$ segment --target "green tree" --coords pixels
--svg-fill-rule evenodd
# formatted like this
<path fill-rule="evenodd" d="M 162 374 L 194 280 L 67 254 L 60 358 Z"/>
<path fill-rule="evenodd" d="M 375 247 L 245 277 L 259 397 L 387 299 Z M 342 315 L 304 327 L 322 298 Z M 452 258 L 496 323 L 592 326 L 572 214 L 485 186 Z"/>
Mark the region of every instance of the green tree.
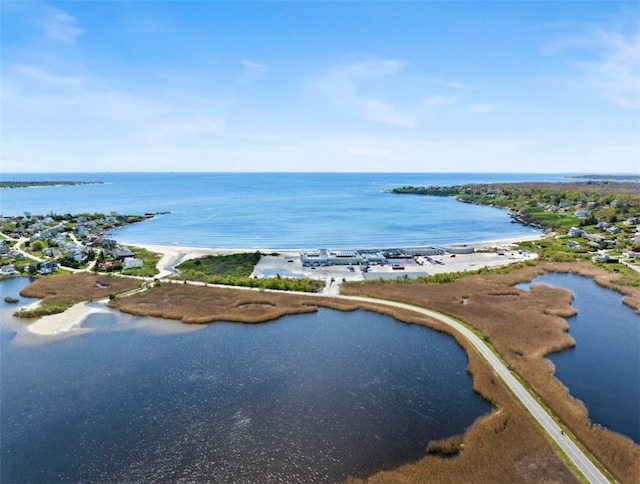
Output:
<path fill-rule="evenodd" d="M 47 245 L 44 241 L 40 240 L 36 240 L 32 242 L 31 242 L 30 246 L 33 251 L 40 252 L 47 247 Z"/>

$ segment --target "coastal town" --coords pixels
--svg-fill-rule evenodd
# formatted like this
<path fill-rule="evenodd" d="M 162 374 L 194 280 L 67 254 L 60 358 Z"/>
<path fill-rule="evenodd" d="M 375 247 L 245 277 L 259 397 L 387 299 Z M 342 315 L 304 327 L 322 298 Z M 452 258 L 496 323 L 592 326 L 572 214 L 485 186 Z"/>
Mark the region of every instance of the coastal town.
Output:
<path fill-rule="evenodd" d="M 150 218 L 152 214 L 141 216 L 124 216 L 112 211 L 109 215 L 100 214 L 58 215 L 34 215 L 27 213 L 22 216 L 0 218 L 1 235 L 0 244 L 0 276 L 24 275 L 33 276 L 45 276 L 61 270 L 70 271 L 121 272 L 125 274 L 132 269 L 143 269 L 144 263 L 128 246 L 119 244 L 108 236 L 110 230 Z"/>
<path fill-rule="evenodd" d="M 532 225 L 545 231 L 544 236 L 534 236 L 526 240 L 443 246 L 362 248 L 261 249 L 261 256 L 251 272 L 243 275 L 255 278 L 308 278 L 322 281 L 327 289 L 336 292 L 340 282 L 361 280 L 422 278 L 444 273 L 473 271 L 520 263 L 539 257 L 543 260 L 562 261 L 589 260 L 619 271 L 622 266 L 637 271 L 640 260 L 640 201 L 637 184 L 625 182 L 596 185 L 592 183 L 479 185 L 452 187 L 405 187 L 392 190 L 391 193 L 439 196 L 454 196 L 462 202 L 490 205 L 508 210 L 515 222 Z M 221 248 L 204 249 L 122 244 L 111 234 L 119 227 L 140 222 L 161 214 L 127 215 L 112 212 L 108 214 L 40 215 L 25 213 L 21 216 L 0 217 L 0 278 L 18 275 L 45 276 L 61 270 L 70 272 L 89 271 L 152 278 L 177 276 L 172 263 L 211 254 L 228 255 L 235 251 Z M 255 249 L 235 250 L 246 253 Z"/>

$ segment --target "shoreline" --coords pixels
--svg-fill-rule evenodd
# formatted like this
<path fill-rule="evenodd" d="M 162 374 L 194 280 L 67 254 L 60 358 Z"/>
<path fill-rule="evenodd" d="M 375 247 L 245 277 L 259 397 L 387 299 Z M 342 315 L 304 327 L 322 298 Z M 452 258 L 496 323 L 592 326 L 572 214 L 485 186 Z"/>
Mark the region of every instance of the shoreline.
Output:
<path fill-rule="evenodd" d="M 78 331 L 87 331 L 82 326 L 88 316 L 95 313 L 105 312 L 107 310 L 88 306 L 88 302 L 81 302 L 73 306 L 61 313 L 44 316 L 27 326 L 30 333 L 42 336 L 53 336 Z"/>
<path fill-rule="evenodd" d="M 157 265 L 159 272 L 153 279 L 161 279 L 174 275 L 173 266 L 182 261 L 209 255 L 225 255 L 243 252 L 254 252 L 258 250 L 264 254 L 278 253 L 285 257 L 298 256 L 300 250 L 290 249 L 245 249 L 207 248 L 183 246 L 172 246 L 123 242 L 123 244 L 140 248 L 161 254 L 161 258 Z M 51 336 L 83 330 L 82 326 L 87 317 L 93 313 L 109 311 L 105 308 L 101 309 L 89 306 L 85 301 L 73 306 L 62 313 L 44 316 L 27 326 L 31 333 L 43 336 Z M 449 246 L 470 246 L 476 249 L 488 248 L 496 246 L 507 246 L 521 242 L 535 240 L 542 240 L 547 234 L 522 238 L 502 238 L 486 242 L 453 244 Z M 478 268 L 476 261 L 471 260 L 463 262 L 464 258 L 459 256 L 459 264 L 438 267 L 438 272 L 449 272 L 461 270 L 472 270 Z M 332 293 L 325 293 L 326 296 L 336 295 Z M 338 285 L 333 288 L 335 293 Z M 505 263 L 510 262 L 506 258 Z"/>
<path fill-rule="evenodd" d="M 300 251 L 310 248 L 288 248 L 284 249 L 272 248 L 209 248 L 193 246 L 180 246 L 140 243 L 128 241 L 122 241 L 123 245 L 138 247 L 153 252 L 159 253 L 163 256 L 158 264 L 158 268 L 166 271 L 176 259 L 182 255 L 184 260 L 210 255 L 225 255 L 258 251 L 264 254 L 278 253 L 284 256 L 292 256 L 299 255 Z M 477 242 L 462 242 L 443 245 L 407 246 L 398 247 L 394 246 L 388 248 L 417 249 L 435 247 L 472 247 L 476 249 L 481 249 L 499 246 L 508 246 L 524 242 L 542 240 L 550 235 L 546 233 L 522 237 L 499 238 Z M 351 249 L 339 248 L 343 250 L 357 250 Z M 165 276 L 158 275 L 155 277 L 160 278 Z"/>

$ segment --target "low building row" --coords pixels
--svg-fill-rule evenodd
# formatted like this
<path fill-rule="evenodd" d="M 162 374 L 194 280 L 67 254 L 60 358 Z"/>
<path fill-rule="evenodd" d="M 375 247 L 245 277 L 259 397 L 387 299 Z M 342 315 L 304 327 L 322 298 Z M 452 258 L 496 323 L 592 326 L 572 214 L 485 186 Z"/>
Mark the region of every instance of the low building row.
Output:
<path fill-rule="evenodd" d="M 393 259 L 410 258 L 420 256 L 442 255 L 446 254 L 448 250 L 441 247 L 429 247 L 427 248 L 401 249 L 386 249 L 374 250 L 370 249 L 360 250 L 313 249 L 308 249 L 300 251 L 301 262 L 304 267 L 315 267 L 341 265 L 354 266 L 385 265 L 390 263 Z M 469 246 L 459 247 L 462 252 L 453 252 L 457 248 L 452 248 L 452 253 L 473 253 L 473 247 Z"/>

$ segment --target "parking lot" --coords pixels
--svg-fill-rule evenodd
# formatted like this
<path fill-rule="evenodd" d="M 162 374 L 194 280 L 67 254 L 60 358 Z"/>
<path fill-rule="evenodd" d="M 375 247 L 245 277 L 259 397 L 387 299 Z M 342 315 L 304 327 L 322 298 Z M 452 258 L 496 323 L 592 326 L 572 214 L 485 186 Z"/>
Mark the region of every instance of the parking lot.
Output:
<path fill-rule="evenodd" d="M 314 267 L 303 267 L 298 253 L 286 253 L 276 256 L 263 256 L 254 270 L 253 275 L 259 277 L 307 277 L 325 281 L 327 290 L 336 291 L 340 283 L 346 281 L 355 281 L 409 277 L 413 279 L 418 277 L 440 273 L 466 271 L 472 271 L 484 267 L 496 267 L 519 262 L 535 257 L 534 254 L 508 250 L 503 253 L 493 252 L 477 252 L 470 254 L 450 254 L 426 257 L 420 256 L 413 258 L 391 259 L 391 263 L 383 265 L 370 265 L 368 271 L 359 266 L 337 265 Z"/>

